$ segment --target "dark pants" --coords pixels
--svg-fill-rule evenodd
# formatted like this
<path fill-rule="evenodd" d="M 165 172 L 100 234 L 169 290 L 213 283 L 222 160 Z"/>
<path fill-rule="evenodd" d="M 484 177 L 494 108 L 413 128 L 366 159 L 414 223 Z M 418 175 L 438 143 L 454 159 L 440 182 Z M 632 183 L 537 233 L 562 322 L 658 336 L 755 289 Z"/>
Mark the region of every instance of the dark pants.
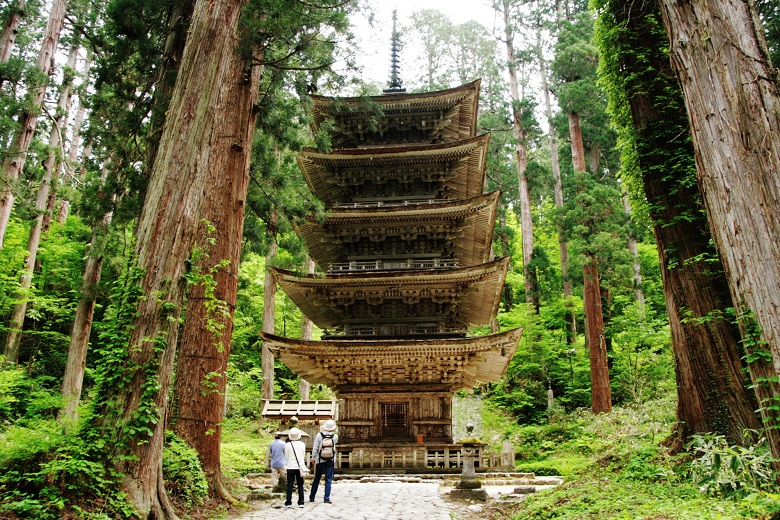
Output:
<path fill-rule="evenodd" d="M 325 480 L 324 493 L 324 501 L 329 503 L 330 499 L 331 487 L 334 475 L 334 461 L 331 459 L 316 464 L 315 473 L 310 492 L 310 501 L 314 501 L 320 480 L 324 473 Z"/>
<path fill-rule="evenodd" d="M 292 493 L 294 484 L 297 483 L 298 493 L 298 505 L 304 505 L 305 501 L 304 496 L 304 480 L 299 469 L 289 470 L 288 468 L 287 473 L 286 500 L 285 505 L 292 505 Z"/>

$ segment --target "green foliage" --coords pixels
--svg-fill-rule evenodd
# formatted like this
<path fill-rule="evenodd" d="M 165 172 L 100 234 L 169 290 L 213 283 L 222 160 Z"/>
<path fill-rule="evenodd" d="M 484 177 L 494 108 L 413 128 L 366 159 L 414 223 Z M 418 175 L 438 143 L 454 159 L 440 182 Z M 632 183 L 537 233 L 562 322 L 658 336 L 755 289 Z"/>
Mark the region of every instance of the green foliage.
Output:
<path fill-rule="evenodd" d="M 19 397 L 15 392 L 21 385 L 21 381 L 25 378 L 25 374 L 23 370 L 15 366 L 7 368 L 4 358 L 0 355 L 0 420 L 7 421 L 13 417 L 15 405 L 19 402 Z"/>
<path fill-rule="evenodd" d="M 116 491 L 118 480 L 116 475 L 106 471 L 102 464 L 86 457 L 79 439 L 63 433 L 62 425 L 58 421 L 34 419 L 25 426 L 14 425 L 0 435 L 0 511 L 11 512 L 22 517 L 45 520 L 62 518 L 69 511 L 76 512 L 77 517 L 88 519 L 109 518 L 105 512 L 112 512 L 111 518 L 131 518 L 133 511 L 126 501 L 124 495 Z M 95 509 L 103 509 L 104 513 L 89 513 Z"/>
<path fill-rule="evenodd" d="M 250 473 L 264 472 L 268 446 L 274 437 L 268 432 L 259 430 L 257 423 L 252 419 L 245 417 L 226 418 L 223 424 L 221 451 L 221 457 L 223 472 L 229 477 L 237 477 L 244 476 Z"/>
<path fill-rule="evenodd" d="M 262 410 L 262 369 L 257 367 L 241 370 L 236 367 L 231 363 L 228 368 L 227 378 L 227 416 L 232 417 L 259 418 L 259 415 Z"/>
<path fill-rule="evenodd" d="M 557 415 L 550 424 L 506 428 L 507 433 L 516 446 L 519 471 L 537 471 L 541 475 L 552 469 L 564 476 L 565 485 L 530 495 L 513 509 L 513 518 L 553 519 L 557 518 L 604 519 L 662 518 L 679 520 L 696 519 L 768 518 L 773 506 L 768 502 L 772 495 L 762 491 L 742 501 L 704 495 L 687 477 L 689 467 L 684 458 L 670 458 L 660 444 L 674 424 L 674 402 L 670 391 L 665 398 L 627 407 L 616 406 L 611 413 L 596 416 L 581 410 L 571 413 Z M 771 486 L 771 479 L 764 483 Z"/>
<path fill-rule="evenodd" d="M 196 451 L 183 440 L 178 437 L 171 431 L 166 431 L 166 438 L 163 453 L 162 466 L 166 489 L 169 494 L 190 506 L 201 504 L 208 495 L 208 484 Z"/>
<path fill-rule="evenodd" d="M 780 6 L 772 0 L 758 0 L 756 4 L 765 32 L 766 39 L 769 49 L 772 63 L 777 67 L 780 62 Z"/>
<path fill-rule="evenodd" d="M 776 489 L 773 472 L 771 468 L 771 457 L 765 438 L 761 438 L 756 444 L 747 446 L 729 445 L 724 435 L 695 434 L 687 447 L 695 458 L 690 467 L 692 480 L 701 491 L 710 495 L 741 498 Z M 758 432 L 752 432 L 753 437 Z"/>
<path fill-rule="evenodd" d="M 0 431 L 4 424 L 24 425 L 32 421 L 53 419 L 62 404 L 62 398 L 59 392 L 58 381 L 50 376 L 36 375 L 31 375 L 32 371 L 28 367 L 24 368 L 12 365 L 4 364 L 0 367 L 0 422 Z"/>

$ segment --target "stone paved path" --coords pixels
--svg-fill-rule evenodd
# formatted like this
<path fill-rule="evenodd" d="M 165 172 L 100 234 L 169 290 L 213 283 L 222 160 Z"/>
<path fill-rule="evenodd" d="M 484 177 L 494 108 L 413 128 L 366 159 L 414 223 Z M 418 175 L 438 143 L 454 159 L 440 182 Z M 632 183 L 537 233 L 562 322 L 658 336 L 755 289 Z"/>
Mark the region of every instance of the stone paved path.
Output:
<path fill-rule="evenodd" d="M 450 508 L 440 495 L 438 482 L 428 483 L 390 482 L 372 483 L 345 481 L 338 481 L 333 484 L 331 496 L 333 504 L 323 504 L 320 487 L 317 502 L 312 503 L 308 502 L 308 481 L 306 488 L 306 503 L 303 509 L 297 507 L 285 508 L 282 500 L 264 504 L 262 509 L 241 515 L 235 520 L 391 520 L 452 520 Z M 297 495 L 294 491 L 294 501 Z"/>

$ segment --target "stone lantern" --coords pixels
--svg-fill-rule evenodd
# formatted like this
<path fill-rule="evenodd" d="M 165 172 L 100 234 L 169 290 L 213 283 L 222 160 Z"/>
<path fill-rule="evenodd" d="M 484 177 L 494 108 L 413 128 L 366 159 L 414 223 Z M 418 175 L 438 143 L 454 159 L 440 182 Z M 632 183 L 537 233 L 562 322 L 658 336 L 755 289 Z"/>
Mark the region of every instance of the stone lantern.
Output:
<path fill-rule="evenodd" d="M 484 500 L 481 495 L 486 495 L 485 491 L 480 489 L 482 485 L 480 481 L 476 479 L 475 466 L 475 461 L 478 455 L 479 450 L 486 444 L 473 435 L 474 424 L 468 423 L 466 427 L 467 433 L 467 438 L 460 440 L 461 448 L 462 470 L 460 482 L 456 486 L 457 489 L 470 491 L 471 498 L 475 498 Z"/>

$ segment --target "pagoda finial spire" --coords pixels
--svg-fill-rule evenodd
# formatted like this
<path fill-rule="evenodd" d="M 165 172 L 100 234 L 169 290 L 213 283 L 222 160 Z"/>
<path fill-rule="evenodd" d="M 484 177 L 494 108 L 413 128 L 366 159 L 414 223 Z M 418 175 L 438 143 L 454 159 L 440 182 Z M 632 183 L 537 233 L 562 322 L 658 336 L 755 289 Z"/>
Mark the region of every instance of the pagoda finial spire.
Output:
<path fill-rule="evenodd" d="M 399 56 L 402 45 L 400 37 L 400 33 L 397 28 L 397 10 L 393 10 L 393 28 L 391 38 L 391 62 L 389 88 L 382 91 L 385 93 L 398 93 L 407 91 L 402 87 L 402 81 L 400 78 L 400 58 Z"/>

